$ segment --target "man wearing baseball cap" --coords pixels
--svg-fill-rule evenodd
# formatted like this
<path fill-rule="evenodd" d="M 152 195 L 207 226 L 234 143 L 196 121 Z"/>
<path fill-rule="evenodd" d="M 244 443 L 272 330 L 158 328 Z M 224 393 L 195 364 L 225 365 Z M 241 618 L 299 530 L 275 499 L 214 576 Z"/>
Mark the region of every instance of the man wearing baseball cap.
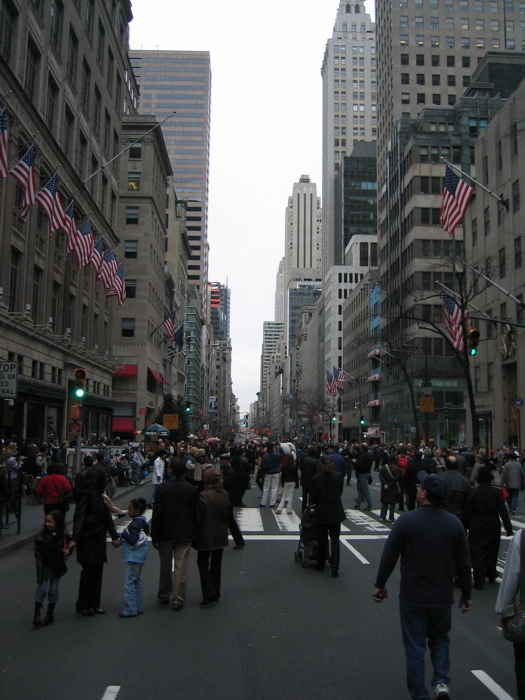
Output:
<path fill-rule="evenodd" d="M 442 504 L 447 494 L 447 485 L 441 476 L 421 471 L 417 474 L 418 481 L 417 496 L 418 508 L 399 517 L 394 524 L 384 548 L 373 592 L 374 601 L 379 603 L 388 596 L 385 585 L 401 556 L 400 619 L 405 650 L 407 685 L 413 700 L 431 700 L 425 685 L 425 656 L 427 644 L 431 652 L 434 671 L 431 681 L 437 700 L 449 700 L 449 634 L 451 627 L 451 609 L 454 602 L 454 575 L 458 576 L 461 588 L 460 608 L 464 614 L 471 609 L 471 568 L 468 544 L 462 523 L 456 516 L 444 510 Z"/>

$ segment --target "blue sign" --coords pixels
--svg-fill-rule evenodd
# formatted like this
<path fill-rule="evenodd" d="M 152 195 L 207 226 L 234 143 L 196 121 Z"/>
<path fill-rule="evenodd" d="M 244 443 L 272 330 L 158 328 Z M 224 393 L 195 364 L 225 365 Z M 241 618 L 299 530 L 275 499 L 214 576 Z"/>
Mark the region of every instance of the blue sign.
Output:
<path fill-rule="evenodd" d="M 520 409 L 522 408 L 524 403 L 523 399 L 519 398 L 516 398 L 514 401 L 514 407 L 519 410 Z"/>

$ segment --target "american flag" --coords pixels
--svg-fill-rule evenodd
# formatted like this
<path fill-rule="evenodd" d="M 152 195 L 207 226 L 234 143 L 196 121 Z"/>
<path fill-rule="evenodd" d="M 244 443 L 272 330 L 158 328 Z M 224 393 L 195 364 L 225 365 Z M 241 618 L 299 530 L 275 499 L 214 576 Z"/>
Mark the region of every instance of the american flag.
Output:
<path fill-rule="evenodd" d="M 66 216 L 58 188 L 58 175 L 56 172 L 44 187 L 40 190 L 36 196 L 36 200 L 40 205 L 49 220 L 50 234 L 59 228 L 63 228 L 66 224 L 65 220 Z"/>
<path fill-rule="evenodd" d="M 337 368 L 333 365 L 333 374 L 336 391 L 341 395 L 344 393 L 346 380 L 346 375 L 344 371 Z"/>
<path fill-rule="evenodd" d="M 118 267 L 117 274 L 113 282 L 113 287 L 106 295 L 106 297 L 117 296 L 118 306 L 122 306 L 126 299 L 126 293 L 124 277 L 123 272 L 123 267 L 121 262 Z"/>
<path fill-rule="evenodd" d="M 335 396 L 337 391 L 333 373 L 326 369 L 326 391 L 327 395 L 331 396 Z"/>
<path fill-rule="evenodd" d="M 463 322 L 462 324 L 463 315 L 460 306 L 449 296 L 445 294 L 441 295 L 443 301 L 445 321 L 445 326 L 446 334 L 455 349 L 461 352 L 464 350 L 464 345 Z"/>
<path fill-rule="evenodd" d="M 113 251 L 109 251 L 103 260 L 99 273 L 99 276 L 105 289 L 108 290 L 113 286 L 118 269 L 118 263 Z"/>
<path fill-rule="evenodd" d="M 71 200 L 67 207 L 65 211 L 64 221 L 61 227 L 65 234 L 67 238 L 67 247 L 66 252 L 69 253 L 74 249 L 74 245 L 77 234 L 76 231 L 76 225 L 74 215 L 74 200 Z"/>
<path fill-rule="evenodd" d="M 94 246 L 91 254 L 90 261 L 95 269 L 97 282 L 100 277 L 102 264 L 104 259 L 104 242 L 102 236 Z"/>
<path fill-rule="evenodd" d="M 439 216 L 442 228 L 452 236 L 456 228 L 463 220 L 469 202 L 475 191 L 471 186 L 461 179 L 447 166 L 445 176 L 442 204 Z"/>
<path fill-rule="evenodd" d="M 5 107 L 0 113 L 0 177 L 6 177 L 8 174 L 8 158 L 7 135 L 8 120 L 7 115 L 7 108 Z"/>
<path fill-rule="evenodd" d="M 25 191 L 21 209 L 21 216 L 24 221 L 27 221 L 30 207 L 35 201 L 36 195 L 35 166 L 35 149 L 33 144 L 20 161 L 14 167 L 9 174 L 13 176 Z"/>
<path fill-rule="evenodd" d="M 94 247 L 94 240 L 89 219 L 87 219 L 78 230 L 77 229 L 73 245 L 78 268 L 85 266 L 91 259 Z"/>
<path fill-rule="evenodd" d="M 171 342 L 173 338 L 175 330 L 176 316 L 176 311 L 173 311 L 166 319 L 163 324 L 167 334 Z"/>

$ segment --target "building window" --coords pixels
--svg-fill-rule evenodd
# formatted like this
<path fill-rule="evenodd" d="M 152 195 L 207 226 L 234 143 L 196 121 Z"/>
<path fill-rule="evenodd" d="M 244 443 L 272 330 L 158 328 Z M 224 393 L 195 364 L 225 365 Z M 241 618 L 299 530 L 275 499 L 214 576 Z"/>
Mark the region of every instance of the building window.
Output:
<path fill-rule="evenodd" d="M 138 225 L 139 221 L 139 207 L 126 207 L 126 225 Z"/>
<path fill-rule="evenodd" d="M 91 71 L 87 63 L 84 60 L 82 68 L 82 76 L 81 91 L 80 100 L 81 106 L 86 116 L 89 116 L 90 90 L 91 75 Z"/>
<path fill-rule="evenodd" d="M 76 87 L 76 76 L 78 52 L 78 41 L 72 29 L 70 27 L 66 72 L 66 76 L 68 80 L 73 87 Z"/>
<path fill-rule="evenodd" d="M 491 208 L 487 207 L 484 210 L 484 236 L 488 236 L 490 232 L 490 209 Z"/>
<path fill-rule="evenodd" d="M 94 110 L 93 119 L 94 125 L 93 129 L 96 137 L 98 138 L 100 137 L 101 115 L 101 110 L 102 98 L 100 93 L 97 87 L 95 85 L 94 96 Z"/>
<path fill-rule="evenodd" d="M 416 81 L 417 85 L 425 85 L 425 74 L 419 73 L 416 76 Z"/>
<path fill-rule="evenodd" d="M 93 33 L 95 14 L 95 4 L 94 0 L 88 0 L 86 4 L 85 27 L 86 36 L 92 45 L 93 39 Z"/>
<path fill-rule="evenodd" d="M 128 191 L 139 191 L 141 186 L 141 172 L 128 172 Z"/>
<path fill-rule="evenodd" d="M 124 257 L 128 259 L 137 259 L 138 255 L 138 240 L 126 240 L 124 243 Z"/>
<path fill-rule="evenodd" d="M 445 42 L 446 40 L 446 48 L 449 49 L 454 49 L 455 47 L 455 40 L 454 36 L 447 36 Z"/>
<path fill-rule="evenodd" d="M 121 337 L 135 337 L 135 318 L 122 318 L 121 325 Z"/>
<path fill-rule="evenodd" d="M 136 298 L 136 290 L 137 284 L 136 280 L 131 280 L 126 278 L 125 281 L 126 298 L 130 299 L 131 298 Z"/>
<path fill-rule="evenodd" d="M 476 219 L 472 219 L 472 245 L 474 248 L 477 244 L 477 219 L 475 218 Z"/>
<path fill-rule="evenodd" d="M 60 54 L 60 47 L 62 26 L 63 10 L 63 6 L 56 0 L 51 0 L 51 14 L 50 37 L 50 42 L 52 47 L 59 56 Z"/>
<path fill-rule="evenodd" d="M 40 55 L 32 41 L 30 39 L 27 46 L 26 67 L 25 71 L 24 88 L 30 100 L 33 101 L 35 97 L 35 89 L 37 72 Z"/>
<path fill-rule="evenodd" d="M 102 72 L 103 71 L 105 50 L 105 33 L 104 28 L 101 22 L 99 20 L 98 29 L 97 56 L 97 62 Z"/>
<path fill-rule="evenodd" d="M 72 143 L 73 139 L 74 121 L 74 115 L 66 105 L 64 116 L 63 139 L 63 148 L 64 152 L 68 158 L 71 158 L 73 152 Z"/>
<path fill-rule="evenodd" d="M 408 92 L 404 92 L 402 93 L 401 94 L 401 100 L 402 104 L 407 105 L 405 104 L 410 104 L 410 95 Z"/>
<path fill-rule="evenodd" d="M 520 209 L 520 194 L 519 179 L 512 184 L 512 191 L 513 209 L 513 213 L 517 213 Z"/>
<path fill-rule="evenodd" d="M 479 365 L 474 367 L 474 389 L 475 393 L 480 393 L 481 388 L 480 375 L 480 367 Z"/>
<path fill-rule="evenodd" d="M 58 88 L 54 82 L 50 77 L 48 80 L 48 86 L 46 104 L 46 111 L 45 120 L 46 124 L 50 131 L 53 131 L 56 109 L 58 98 L 59 93 Z"/>
<path fill-rule="evenodd" d="M 499 251 L 499 275 L 500 279 L 504 278 L 506 275 L 506 255 L 505 248 L 501 248 Z"/>
<path fill-rule="evenodd" d="M 487 365 L 487 389 L 490 391 L 494 389 L 494 363 L 492 362 L 488 362 Z"/>
<path fill-rule="evenodd" d="M 142 158 L 142 143 L 135 143 L 130 147 L 129 152 L 129 158 L 132 159 L 136 159 L 138 160 Z"/>
<path fill-rule="evenodd" d="M 79 145 L 77 155 L 77 170 L 82 180 L 85 176 L 85 172 L 87 165 L 87 149 L 88 147 L 87 140 L 80 131 L 79 138 Z"/>
<path fill-rule="evenodd" d="M 514 239 L 514 253 L 515 269 L 521 268 L 522 264 L 522 251 L 521 236 Z"/>

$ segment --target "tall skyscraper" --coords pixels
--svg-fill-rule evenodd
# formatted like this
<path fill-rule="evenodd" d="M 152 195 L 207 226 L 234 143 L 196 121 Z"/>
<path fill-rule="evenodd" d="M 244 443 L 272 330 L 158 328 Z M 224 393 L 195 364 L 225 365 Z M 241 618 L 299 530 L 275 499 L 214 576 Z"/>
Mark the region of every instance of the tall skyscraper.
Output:
<path fill-rule="evenodd" d="M 377 91 L 375 26 L 365 8 L 364 2 L 360 0 L 350 3 L 340 0 L 332 36 L 327 42 L 321 70 L 323 82 L 323 181 L 322 186 L 323 208 L 323 281 L 330 266 L 343 264 L 344 250 L 335 242 L 334 201 L 335 177 L 344 156 L 351 154 L 355 142 L 376 140 L 376 109 Z"/>
<path fill-rule="evenodd" d="M 208 268 L 208 206 L 211 92 L 211 68 L 209 51 L 144 51 L 132 50 L 129 55 L 140 90 L 140 110 L 145 113 L 153 113 L 160 121 L 175 110 L 176 114 L 161 126 L 173 169 L 173 186 L 178 199 L 188 199 L 186 214 L 188 239 L 190 243 L 191 253 L 188 263 L 188 281 L 197 287 L 205 303 Z"/>
<path fill-rule="evenodd" d="M 263 338 L 261 362 L 261 392 L 265 391 L 267 387 L 267 376 L 270 366 L 271 356 L 275 353 L 278 348 L 280 339 L 284 329 L 283 323 L 265 321 L 263 324 Z"/>
<path fill-rule="evenodd" d="M 231 291 L 228 286 L 218 282 L 210 282 L 208 285 L 209 289 L 208 293 L 210 309 L 209 314 L 210 322 L 213 328 L 213 336 L 215 341 L 227 341 L 230 337 L 230 305 Z"/>
<path fill-rule="evenodd" d="M 284 270 L 285 260 L 283 257 L 279 263 L 276 279 L 275 305 L 274 320 L 280 323 L 284 323 Z"/>

